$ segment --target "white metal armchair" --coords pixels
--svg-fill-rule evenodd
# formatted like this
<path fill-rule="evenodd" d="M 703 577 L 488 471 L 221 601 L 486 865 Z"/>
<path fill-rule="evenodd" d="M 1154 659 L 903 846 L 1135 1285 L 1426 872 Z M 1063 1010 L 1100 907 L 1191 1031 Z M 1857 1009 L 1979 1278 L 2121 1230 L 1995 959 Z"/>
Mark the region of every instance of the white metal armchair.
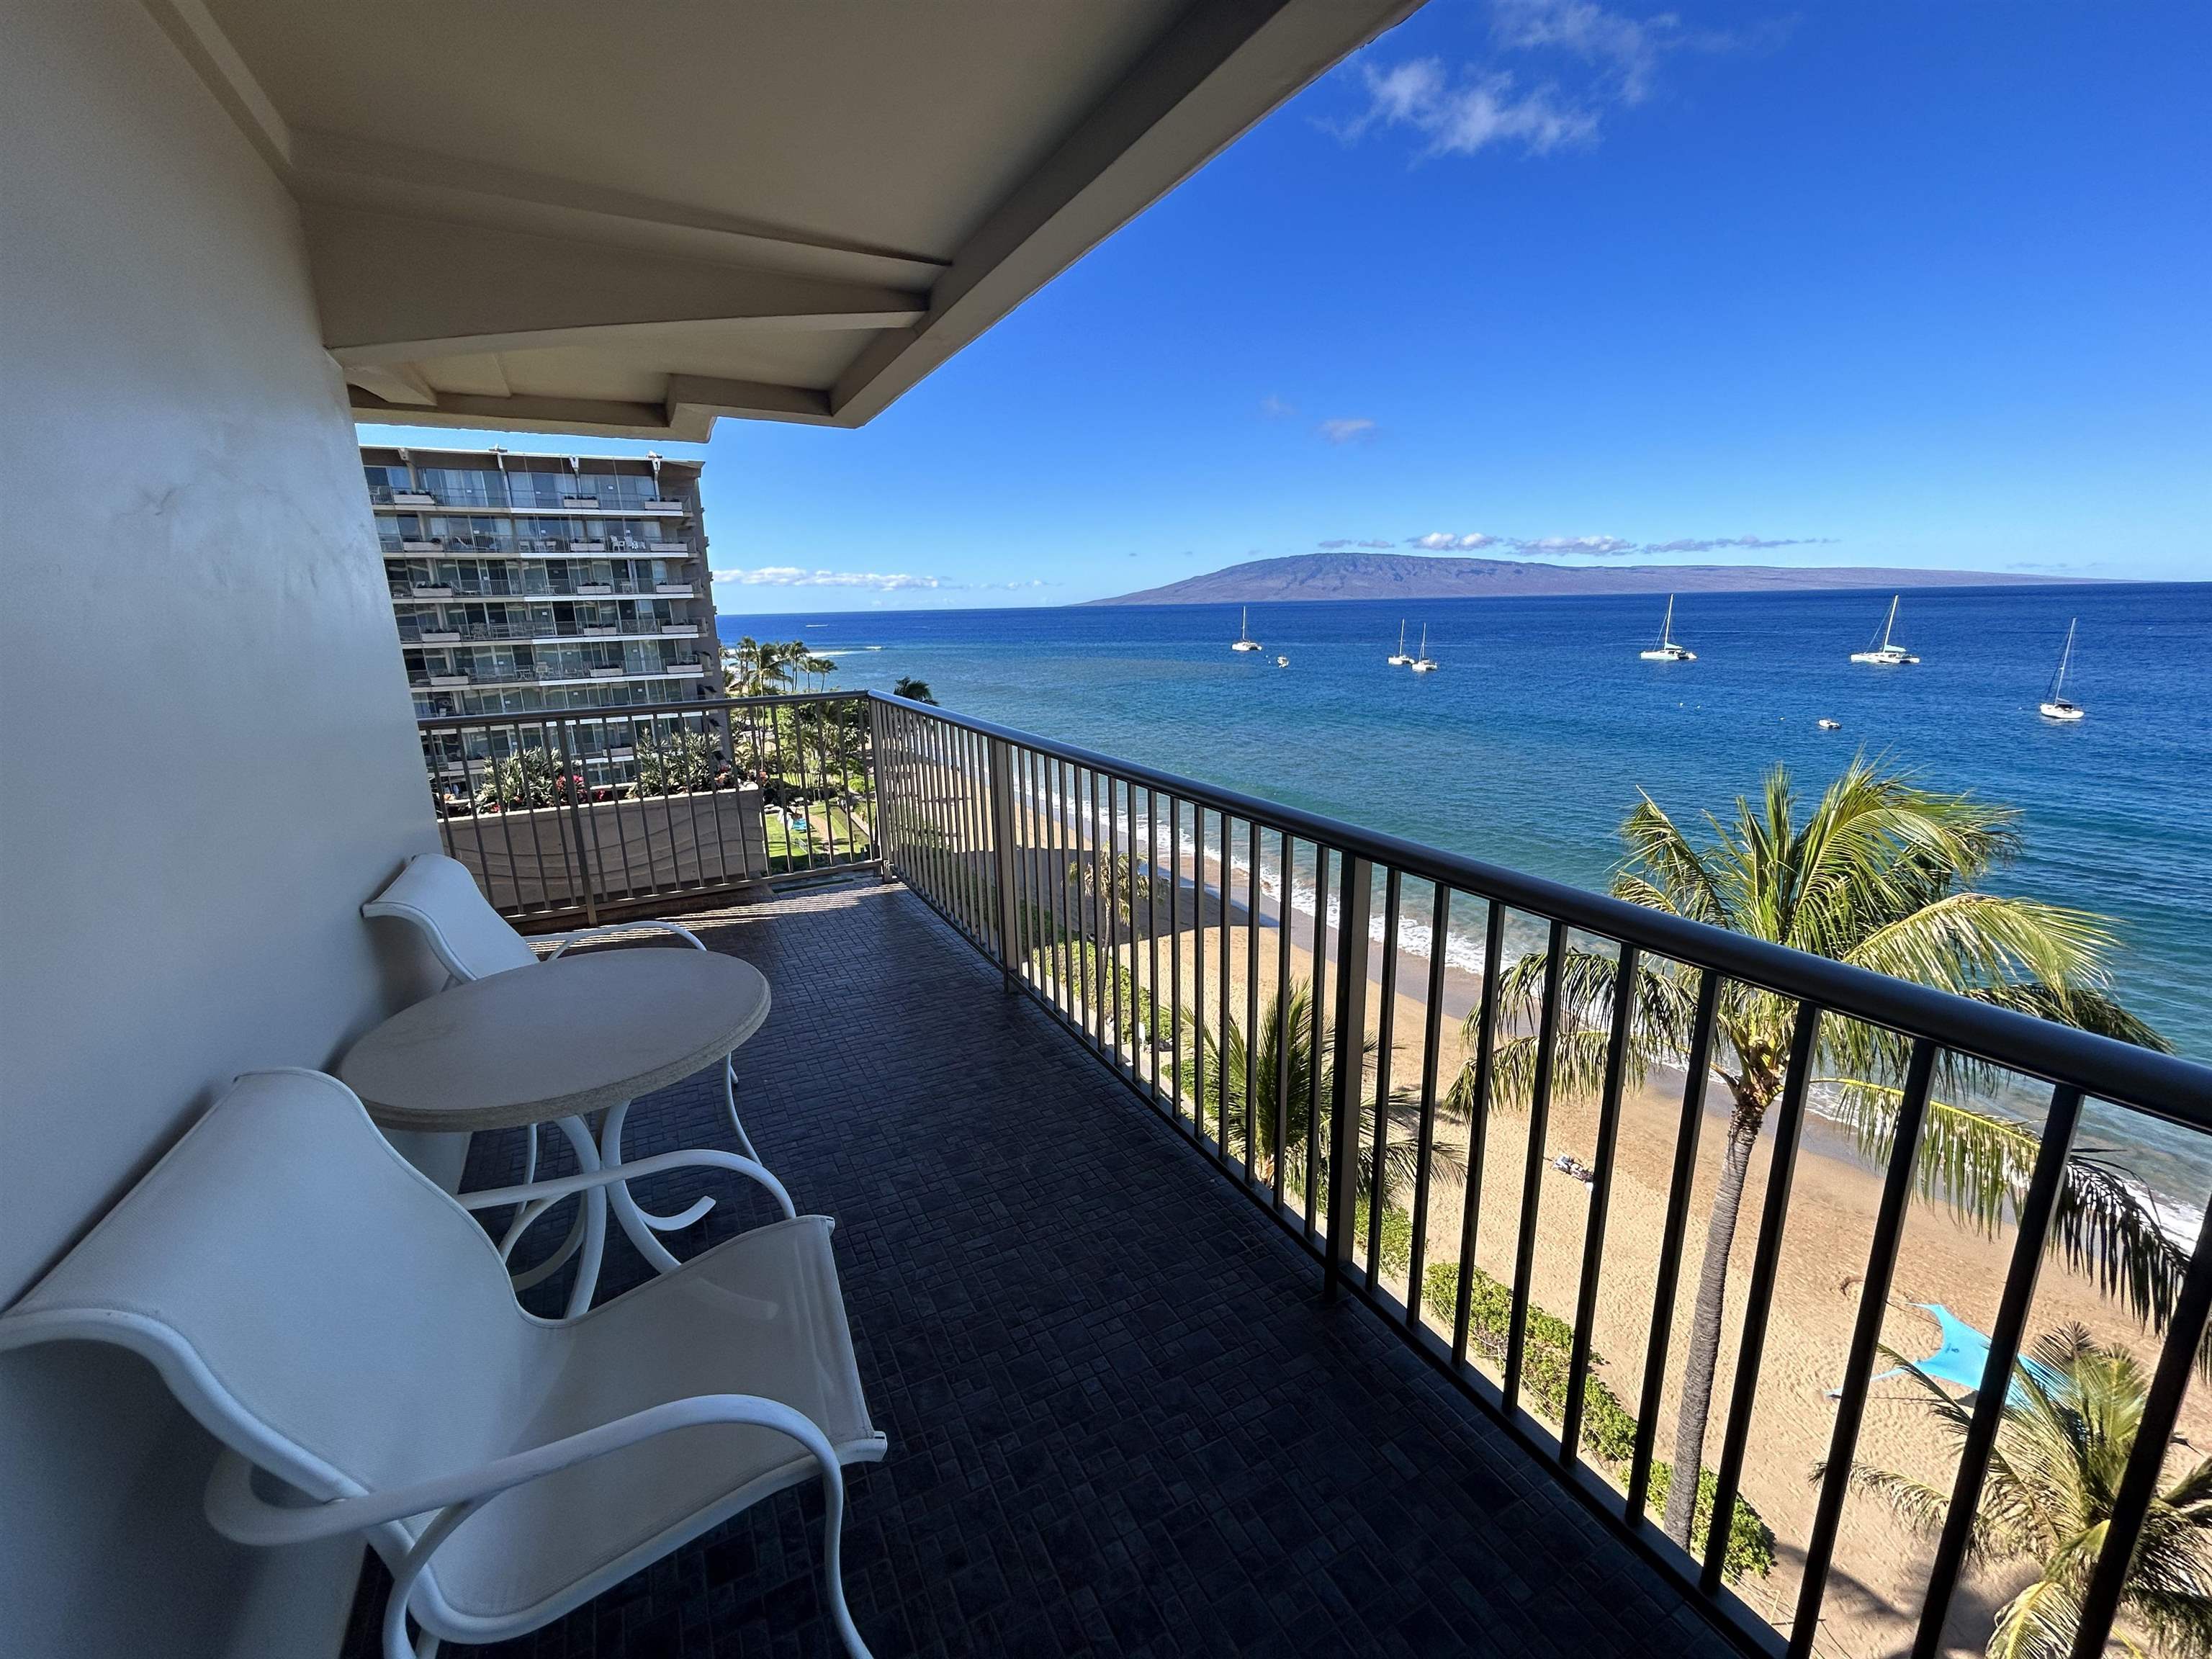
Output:
<path fill-rule="evenodd" d="M 395 918 L 416 927 L 442 965 L 454 979 L 466 981 L 557 958 L 574 945 L 587 940 L 649 931 L 670 934 L 703 951 L 708 947 L 687 928 L 669 921 L 642 920 L 547 936 L 559 942 L 544 958 L 489 903 L 465 864 L 441 854 L 416 854 L 381 893 L 362 906 L 363 918 Z M 726 1103 L 732 1129 L 746 1158 L 759 1158 L 740 1120 L 736 1105 L 734 1059 L 724 1065 Z M 538 1147 L 537 1128 L 529 1132 L 525 1181 L 534 1176 Z M 653 1218 L 671 1228 L 697 1218 L 688 1212 L 682 1218 Z"/>
<path fill-rule="evenodd" d="M 684 1163 L 714 1164 L 764 1184 L 789 1218 L 736 1237 L 576 1319 L 548 1322 L 516 1306 L 496 1249 L 461 1205 L 516 1201 L 515 1190 L 453 1200 L 398 1156 L 342 1083 L 318 1073 L 248 1073 L 0 1323 L 0 1350 L 60 1339 L 109 1341 L 149 1358 L 184 1406 L 225 1446 L 206 1493 L 210 1522 L 238 1541 L 268 1546 L 359 1531 L 380 1553 L 395 1577 L 383 1633 L 386 1659 L 428 1658 L 441 1640 L 489 1643 L 535 1630 L 752 1504 L 817 1475 L 826 1490 L 823 1559 L 831 1613 L 848 1652 L 866 1658 L 841 1588 L 842 1465 L 880 1460 L 886 1449 L 862 1397 L 824 1217 L 794 1218 L 775 1178 L 752 1161 L 708 1149 L 672 1152 L 556 1182 L 577 1187 Z M 285 1504 L 255 1489 L 270 1476 L 311 1501 Z"/>

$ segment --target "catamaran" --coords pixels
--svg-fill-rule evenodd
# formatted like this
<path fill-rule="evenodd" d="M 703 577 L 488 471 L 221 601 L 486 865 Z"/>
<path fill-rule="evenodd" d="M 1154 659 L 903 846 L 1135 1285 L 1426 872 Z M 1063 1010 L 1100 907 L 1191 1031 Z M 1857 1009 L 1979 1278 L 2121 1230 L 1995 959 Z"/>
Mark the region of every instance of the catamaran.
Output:
<path fill-rule="evenodd" d="M 1893 641 L 1893 635 L 1900 596 L 1893 596 L 1893 602 L 1883 628 L 1879 645 L 1865 651 L 1852 653 L 1850 659 L 1851 662 L 1889 665 L 1917 664 L 1921 659 Z"/>
<path fill-rule="evenodd" d="M 2039 714 L 2045 718 L 2059 721 L 2077 721 L 2084 718 L 2086 711 L 2063 696 L 2063 685 L 2070 663 L 2070 656 L 2077 619 L 2069 620 L 2069 631 L 2057 669 L 2046 696 L 2039 704 Z"/>
<path fill-rule="evenodd" d="M 1410 661 L 1410 669 L 1417 674 L 1435 672 L 1440 665 L 1426 653 L 1426 629 L 1425 624 L 1421 636 L 1419 655 Z"/>
<path fill-rule="evenodd" d="M 1670 662 L 1692 661 L 1696 659 L 1695 653 L 1671 640 L 1671 623 L 1674 597 L 1670 593 L 1658 645 L 1639 653 L 1642 659 Z"/>
<path fill-rule="evenodd" d="M 1255 653 L 1263 651 L 1262 643 L 1250 638 L 1249 635 L 1249 606 L 1242 611 L 1240 617 L 1240 634 L 1237 641 L 1232 644 L 1232 650 L 1240 653 Z"/>
<path fill-rule="evenodd" d="M 1404 651 L 1404 647 L 1407 623 L 1401 619 L 1401 634 L 1396 653 L 1387 659 L 1388 665 L 1396 666 L 1410 666 L 1416 659 Z"/>

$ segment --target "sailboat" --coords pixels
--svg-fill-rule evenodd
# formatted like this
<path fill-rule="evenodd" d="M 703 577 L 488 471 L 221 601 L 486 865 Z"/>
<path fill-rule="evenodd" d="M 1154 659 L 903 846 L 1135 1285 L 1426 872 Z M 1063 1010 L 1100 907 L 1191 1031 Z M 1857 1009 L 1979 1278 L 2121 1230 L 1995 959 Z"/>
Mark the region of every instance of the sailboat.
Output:
<path fill-rule="evenodd" d="M 1404 647 L 1407 623 L 1401 619 L 1401 634 L 1396 653 L 1387 659 L 1388 665 L 1395 666 L 1409 666 L 1415 661 L 1414 658 L 1405 652 Z"/>
<path fill-rule="evenodd" d="M 1261 643 L 1250 638 L 1249 635 L 1249 606 L 1242 611 L 1240 617 L 1240 634 L 1237 641 L 1232 644 L 1232 650 L 1240 653 L 1253 653 L 1263 651 Z"/>
<path fill-rule="evenodd" d="M 2069 631 L 2057 669 L 2046 696 L 2039 707 L 2042 717 L 2058 721 L 2077 721 L 2084 718 L 2086 711 L 2063 696 L 2065 679 L 2069 665 L 2077 619 L 2069 620 Z"/>
<path fill-rule="evenodd" d="M 1920 659 L 1893 641 L 1893 634 L 1900 596 L 1893 596 L 1893 603 L 1885 623 L 1879 646 L 1865 651 L 1852 653 L 1850 659 L 1851 662 L 1889 665 L 1918 664 Z"/>
<path fill-rule="evenodd" d="M 1425 623 L 1421 637 L 1419 655 L 1410 661 L 1410 669 L 1417 674 L 1435 672 L 1440 665 L 1426 653 L 1426 630 Z"/>
<path fill-rule="evenodd" d="M 1674 596 L 1670 594 L 1659 642 L 1656 647 L 1639 653 L 1641 659 L 1668 662 L 1692 661 L 1696 659 L 1695 653 L 1671 640 L 1671 625 Z"/>

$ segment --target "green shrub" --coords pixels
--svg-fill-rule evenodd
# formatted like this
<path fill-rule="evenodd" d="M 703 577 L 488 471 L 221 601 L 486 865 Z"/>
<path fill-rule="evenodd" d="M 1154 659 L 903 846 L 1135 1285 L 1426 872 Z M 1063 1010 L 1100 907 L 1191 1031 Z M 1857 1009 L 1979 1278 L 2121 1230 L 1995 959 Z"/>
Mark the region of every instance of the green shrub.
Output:
<path fill-rule="evenodd" d="M 1572 1347 L 1572 1329 L 1566 1322 L 1533 1304 L 1528 1308 L 1521 1376 L 1521 1388 L 1527 1402 L 1554 1422 L 1563 1422 Z M 1581 1446 L 1583 1455 L 1616 1472 L 1633 1460 L 1638 1423 L 1607 1384 L 1594 1374 L 1585 1377 Z M 1510 1288 L 1477 1267 L 1469 1288 L 1468 1346 L 1502 1364 L 1508 1343 L 1511 1302 Z M 1775 1534 L 1754 1508 L 1739 1496 L 1735 1503 L 1723 1565 L 1724 1575 L 1732 1581 L 1751 1573 L 1764 1577 L 1775 1565 Z M 1449 1331 L 1455 1317 L 1460 1275 L 1455 1262 L 1437 1262 L 1425 1269 L 1421 1297 L 1432 1320 Z M 1717 1484 L 1711 1469 L 1700 1470 L 1698 1507 L 1692 1535 L 1702 1536 L 1709 1526 Z M 1672 1466 L 1655 1459 L 1650 1472 L 1647 1504 L 1652 1511 L 1663 1510 Z M 1385 1210 L 1386 1260 L 1390 1214 Z"/>

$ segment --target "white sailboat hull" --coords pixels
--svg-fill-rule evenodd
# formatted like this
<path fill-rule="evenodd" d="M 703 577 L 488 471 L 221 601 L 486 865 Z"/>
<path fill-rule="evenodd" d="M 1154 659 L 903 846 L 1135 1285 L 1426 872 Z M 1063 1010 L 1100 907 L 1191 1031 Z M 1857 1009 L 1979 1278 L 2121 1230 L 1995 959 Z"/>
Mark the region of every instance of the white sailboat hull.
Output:
<path fill-rule="evenodd" d="M 1241 640 L 1232 644 L 1231 650 L 1240 653 L 1251 653 L 1262 651 L 1263 647 L 1260 642 L 1246 640 Z"/>
<path fill-rule="evenodd" d="M 1893 648 L 1852 653 L 1850 659 L 1851 662 L 1885 665 L 1897 665 L 1918 663 L 1921 659 L 1900 649 Z"/>
<path fill-rule="evenodd" d="M 2039 704 L 2039 711 L 2043 717 L 2057 721 L 2078 721 L 2084 718 L 2086 711 L 2072 703 L 2063 701 L 2045 701 Z"/>
<path fill-rule="evenodd" d="M 1643 651 L 1639 654 L 1641 659 L 1651 661 L 1676 662 L 1696 660 L 1696 654 L 1684 647 L 1671 645 Z"/>

